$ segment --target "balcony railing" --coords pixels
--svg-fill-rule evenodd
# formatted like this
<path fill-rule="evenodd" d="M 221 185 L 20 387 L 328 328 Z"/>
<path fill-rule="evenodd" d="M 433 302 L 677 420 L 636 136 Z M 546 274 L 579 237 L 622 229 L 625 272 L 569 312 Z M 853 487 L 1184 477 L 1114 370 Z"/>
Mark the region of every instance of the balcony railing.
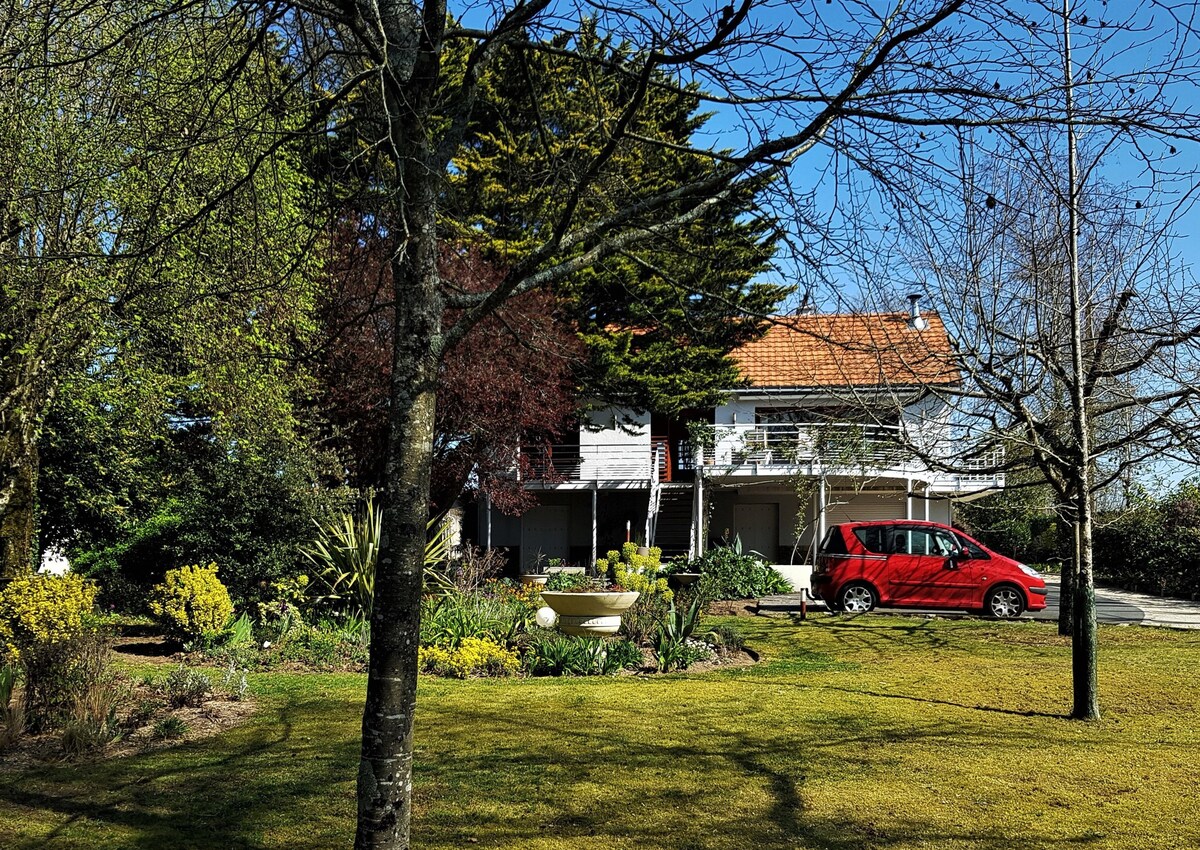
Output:
<path fill-rule="evenodd" d="M 522 480 L 546 484 L 597 481 L 669 482 L 682 470 L 693 470 L 700 466 L 733 474 L 791 474 L 798 467 L 842 474 L 928 474 L 927 468 L 904 444 L 902 427 L 849 423 L 831 423 L 816 425 L 772 423 L 751 425 L 713 426 L 711 443 L 702 449 L 698 458 L 688 440 L 668 441 L 659 437 L 642 443 L 530 446 L 522 447 L 516 476 Z M 958 467 L 957 471 L 933 473 L 938 482 L 960 489 L 992 484 L 1003 479 L 995 471 L 1004 458 L 1001 450 L 994 450 Z"/>
<path fill-rule="evenodd" d="M 859 469 L 891 469 L 904 465 L 914 459 L 903 443 L 901 429 L 897 426 L 849 423 L 802 424 L 780 423 L 749 425 L 713 426 L 711 444 L 704 448 L 702 461 L 706 466 L 735 467 L 747 465 L 770 466 L 789 466 L 818 463 L 828 468 Z"/>
<path fill-rule="evenodd" d="M 633 480 L 649 481 L 657 459 L 665 467 L 664 451 L 655 453 L 648 444 L 576 445 L 524 446 L 521 450 L 521 461 L 517 470 L 517 478 L 552 484 L 569 481 Z"/>

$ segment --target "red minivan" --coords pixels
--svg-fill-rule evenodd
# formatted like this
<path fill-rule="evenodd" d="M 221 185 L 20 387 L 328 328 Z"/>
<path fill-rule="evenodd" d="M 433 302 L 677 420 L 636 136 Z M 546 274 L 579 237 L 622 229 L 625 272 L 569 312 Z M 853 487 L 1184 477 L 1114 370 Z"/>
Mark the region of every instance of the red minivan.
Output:
<path fill-rule="evenodd" d="M 933 522 L 893 520 L 838 524 L 829 529 L 818 553 L 818 567 L 812 578 L 812 592 L 829 603 L 831 609 L 863 614 L 877 606 L 964 609 L 1000 618 L 1015 618 L 1025 611 L 1046 608 L 1046 584 L 1036 570 L 991 551 L 960 531 Z"/>

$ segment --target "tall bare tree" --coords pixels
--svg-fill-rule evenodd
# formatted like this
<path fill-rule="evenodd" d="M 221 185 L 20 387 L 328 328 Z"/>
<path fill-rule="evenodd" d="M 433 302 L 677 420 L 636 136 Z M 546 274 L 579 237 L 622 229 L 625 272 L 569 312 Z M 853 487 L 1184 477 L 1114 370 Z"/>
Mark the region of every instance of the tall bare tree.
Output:
<path fill-rule="evenodd" d="M 1072 27 L 1089 26 L 1088 18 L 1065 4 L 1045 10 L 1046 66 L 1057 55 L 1062 82 L 1030 103 L 1031 120 L 989 139 L 977 128 L 961 128 L 958 137 L 959 192 L 943 195 L 935 225 L 905 228 L 918 245 L 912 273 L 932 293 L 955 340 L 954 363 L 964 377 L 960 390 L 946 398 L 955 411 L 956 438 L 977 453 L 994 444 L 1018 448 L 997 472 L 1030 462 L 1055 492 L 1060 512 L 1073 528 L 1074 557 L 1063 578 L 1064 632 L 1073 635 L 1073 718 L 1099 718 L 1092 538 L 1094 497 L 1139 468 L 1172 457 L 1194 460 L 1200 447 L 1190 426 L 1200 406 L 1200 295 L 1171 235 L 1193 202 L 1190 176 L 1172 162 L 1193 116 L 1170 112 L 1171 93 L 1195 81 L 1190 29 L 1168 31 L 1162 44 L 1169 73 L 1159 67 L 1130 69 L 1121 55 L 1104 55 L 1094 28 L 1083 61 L 1072 52 Z M 1144 179 L 1144 184 L 1106 181 L 1105 164 L 1121 156 L 1136 163 L 1121 175 Z M 1153 89 L 1131 126 L 1122 119 L 1140 85 Z M 936 461 L 952 468 L 962 457 L 934 451 Z M 1136 27 L 1128 21 L 1113 29 L 1128 38 Z"/>

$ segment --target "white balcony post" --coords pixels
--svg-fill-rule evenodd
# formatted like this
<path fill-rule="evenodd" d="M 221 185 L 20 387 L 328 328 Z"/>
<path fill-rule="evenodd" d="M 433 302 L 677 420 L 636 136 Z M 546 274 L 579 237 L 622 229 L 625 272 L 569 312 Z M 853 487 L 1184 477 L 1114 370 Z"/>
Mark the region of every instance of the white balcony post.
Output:
<path fill-rule="evenodd" d="M 598 483 L 593 481 L 591 492 L 591 564 L 595 566 L 598 556 Z"/>
<path fill-rule="evenodd" d="M 492 549 L 492 515 L 490 498 L 486 494 L 484 498 L 485 510 L 485 548 L 489 550 Z"/>
<path fill-rule="evenodd" d="M 817 499 L 817 524 L 816 522 L 817 539 L 812 548 L 814 555 L 814 565 L 815 563 L 815 554 L 826 534 L 826 515 L 827 505 L 826 482 L 824 475 L 818 478 Z"/>

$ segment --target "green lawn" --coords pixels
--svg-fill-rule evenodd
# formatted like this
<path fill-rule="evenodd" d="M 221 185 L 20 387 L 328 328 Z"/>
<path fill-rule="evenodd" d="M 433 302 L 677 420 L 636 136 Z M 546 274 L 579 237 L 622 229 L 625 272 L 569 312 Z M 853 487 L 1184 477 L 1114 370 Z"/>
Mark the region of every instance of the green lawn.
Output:
<path fill-rule="evenodd" d="M 418 847 L 626 848 L 1169 848 L 1200 847 L 1200 634 L 1110 626 L 1101 632 L 1101 722 L 1086 725 L 1063 719 L 1069 704 L 1069 648 L 1048 625 L 819 616 L 802 625 L 754 618 L 735 621 L 764 660 L 752 668 L 699 676 L 596 680 L 424 681 L 419 712 L 414 836 Z M 361 676 L 271 674 L 253 680 L 261 706 L 253 721 L 213 740 L 102 764 L 44 766 L 23 774 L 0 772 L 0 848 L 333 848 L 351 843 Z"/>

